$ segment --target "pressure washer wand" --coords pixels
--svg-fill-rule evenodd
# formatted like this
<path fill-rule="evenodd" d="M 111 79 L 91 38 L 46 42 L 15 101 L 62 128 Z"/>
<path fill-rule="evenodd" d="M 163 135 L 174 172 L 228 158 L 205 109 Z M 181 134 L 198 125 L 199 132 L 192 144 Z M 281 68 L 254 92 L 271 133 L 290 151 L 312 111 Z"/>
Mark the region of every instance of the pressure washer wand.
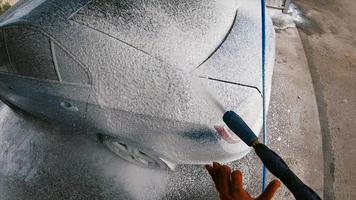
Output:
<path fill-rule="evenodd" d="M 297 200 L 320 200 L 321 198 L 310 188 L 301 181 L 291 170 L 287 165 L 283 159 L 273 151 L 263 144 L 259 142 L 257 137 L 254 133 L 238 114 L 232 111 L 229 111 L 224 114 L 223 119 L 227 126 L 239 137 L 249 146 L 253 147 L 256 153 L 261 160 L 265 165 L 270 172 L 282 181 L 285 186 L 289 189 Z"/>

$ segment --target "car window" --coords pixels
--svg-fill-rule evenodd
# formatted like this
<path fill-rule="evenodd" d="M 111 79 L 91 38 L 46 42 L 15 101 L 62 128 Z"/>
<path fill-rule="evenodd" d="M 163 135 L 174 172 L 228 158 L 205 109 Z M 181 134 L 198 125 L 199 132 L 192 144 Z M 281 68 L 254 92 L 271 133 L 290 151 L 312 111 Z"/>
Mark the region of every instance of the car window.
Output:
<path fill-rule="evenodd" d="M 19 27 L 14 28 L 9 28 L 5 30 L 5 39 L 12 66 L 13 72 L 20 75 L 42 79 L 49 80 L 58 80 L 57 72 L 56 72 L 52 56 L 50 44 L 50 39 L 46 36 L 39 32 L 30 29 Z"/>
<path fill-rule="evenodd" d="M 90 82 L 88 75 L 88 74 L 84 69 L 82 65 L 81 65 L 73 59 L 70 55 L 57 45 L 53 43 L 54 50 L 53 50 L 56 62 L 57 68 L 59 72 L 62 81 L 66 82 L 75 83 L 85 84 L 89 84 Z"/>
<path fill-rule="evenodd" d="M 0 30 L 0 72 L 9 72 L 10 68 L 11 69 L 8 55 L 6 49 L 6 45 L 4 41 L 4 37 L 3 30 Z"/>

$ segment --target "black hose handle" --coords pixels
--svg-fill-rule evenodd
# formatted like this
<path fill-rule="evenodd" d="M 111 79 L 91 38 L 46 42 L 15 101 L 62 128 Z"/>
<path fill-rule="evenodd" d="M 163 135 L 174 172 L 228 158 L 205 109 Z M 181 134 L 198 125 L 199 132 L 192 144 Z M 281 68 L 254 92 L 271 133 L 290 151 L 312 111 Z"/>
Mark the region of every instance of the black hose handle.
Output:
<path fill-rule="evenodd" d="M 253 146 L 258 156 L 262 161 L 270 172 L 282 181 L 285 186 L 289 189 L 297 200 L 321 200 L 321 198 L 311 189 L 306 185 L 292 172 L 283 159 L 265 145 L 261 143 L 259 143 Z"/>

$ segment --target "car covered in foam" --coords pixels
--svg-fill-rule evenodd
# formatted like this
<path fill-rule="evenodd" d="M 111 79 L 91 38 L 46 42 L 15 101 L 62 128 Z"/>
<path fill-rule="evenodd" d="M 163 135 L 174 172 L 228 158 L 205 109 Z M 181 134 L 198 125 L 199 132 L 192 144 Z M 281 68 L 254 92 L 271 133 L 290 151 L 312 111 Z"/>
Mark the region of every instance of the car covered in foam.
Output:
<path fill-rule="evenodd" d="M 143 166 L 165 168 L 170 167 L 174 164 L 201 164 L 213 161 L 231 161 L 241 158 L 249 152 L 249 148 L 239 139 L 232 143 L 216 132 L 213 125 L 223 125 L 221 110 L 210 101 L 209 92 L 227 110 L 233 110 L 240 114 L 257 134 L 262 127 L 262 110 L 261 17 L 259 0 L 221 0 L 217 1 L 197 0 L 180 1 L 162 0 L 151 1 L 119 0 L 29 0 L 21 1 L 0 17 L 0 96 L 3 101 L 12 106 L 59 125 L 86 132 L 89 138 L 93 135 L 115 153 L 124 159 Z M 268 19 L 267 34 L 267 101 L 269 101 L 275 50 L 273 24 Z"/>

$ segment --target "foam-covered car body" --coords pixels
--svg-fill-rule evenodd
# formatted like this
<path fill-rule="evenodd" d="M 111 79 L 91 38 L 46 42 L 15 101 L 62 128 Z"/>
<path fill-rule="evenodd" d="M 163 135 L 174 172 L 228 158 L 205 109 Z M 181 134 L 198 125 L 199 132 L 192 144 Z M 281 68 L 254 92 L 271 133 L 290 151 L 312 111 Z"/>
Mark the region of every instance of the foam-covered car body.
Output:
<path fill-rule="evenodd" d="M 205 163 L 213 161 L 231 161 L 243 157 L 250 149 L 240 141 L 230 144 L 217 134 L 213 126 L 222 124 L 222 113 L 203 93 L 209 90 L 227 110 L 233 110 L 239 113 L 257 134 L 262 127 L 262 111 L 261 24 L 260 5 L 258 0 L 181 1 L 87 0 L 29 0 L 19 2 L 1 17 L 0 22 L 0 66 L 0 95 L 3 100 L 23 110 L 53 122 L 70 127 L 82 128 L 92 135 L 97 133 L 126 142 L 123 147 L 132 146 L 143 151 L 151 158 L 158 158 L 167 163 Z M 269 100 L 272 73 L 274 62 L 274 31 L 270 20 L 267 27 L 267 100 Z"/>

